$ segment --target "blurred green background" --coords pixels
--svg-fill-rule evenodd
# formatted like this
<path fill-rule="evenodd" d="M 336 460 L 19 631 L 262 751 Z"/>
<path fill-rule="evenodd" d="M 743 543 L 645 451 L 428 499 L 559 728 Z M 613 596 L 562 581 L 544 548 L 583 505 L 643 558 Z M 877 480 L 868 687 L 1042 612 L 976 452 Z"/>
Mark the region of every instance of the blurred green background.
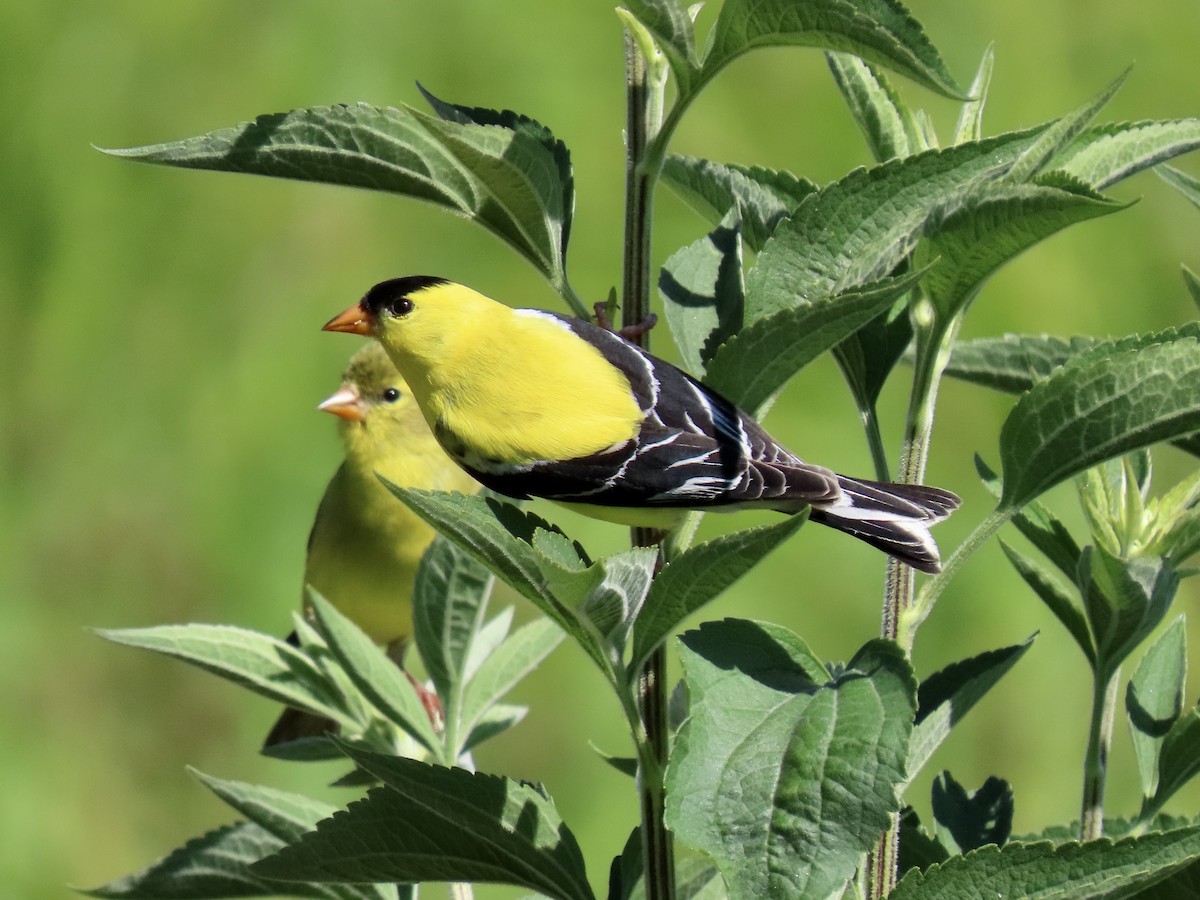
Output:
<path fill-rule="evenodd" d="M 6 307 L 0 339 L 0 783 L 5 823 L 0 879 L 7 897 L 56 898 L 125 874 L 232 815 L 183 772 L 186 763 L 217 775 L 349 799 L 321 788 L 335 771 L 266 761 L 255 750 L 276 709 L 185 665 L 104 643 L 87 629 L 207 620 L 284 633 L 299 596 L 304 541 L 316 502 L 339 456 L 332 421 L 314 412 L 357 343 L 318 328 L 380 278 L 420 272 L 450 276 L 515 304 L 564 308 L 532 270 L 487 233 L 430 207 L 381 195 L 288 182 L 144 167 L 103 156 L 90 146 L 129 146 L 183 137 L 290 107 L 345 101 L 420 104 L 414 79 L 450 101 L 515 109 L 544 121 L 571 147 L 579 192 L 569 267 L 577 291 L 598 300 L 619 280 L 622 159 L 622 36 L 610 2 L 364 2 L 338 5 L 304 0 L 17 2 L 0 4 L 0 92 L 8 123 L 0 133 L 0 294 Z M 964 84 L 990 42 L 998 57 L 985 127 L 989 134 L 1034 124 L 1076 108 L 1134 61 L 1134 76 L 1101 117 L 1115 120 L 1200 115 L 1195 59 L 1200 7 L 1188 0 L 1147 5 L 913 0 L 912 9 Z M 917 643 L 919 672 L 1043 631 L 1029 655 L 962 725 L 911 795 L 925 809 L 929 776 L 946 767 L 971 789 L 995 772 L 1016 786 L 1016 830 L 1031 831 L 1076 816 L 1089 692 L 1083 658 L 990 546 L 953 583 Z M 1113 192 L 1139 204 L 1051 239 L 994 278 L 966 323 L 968 336 L 1023 330 L 1106 335 L 1158 328 L 1196 317 L 1178 274 L 1181 260 L 1200 269 L 1200 213 L 1150 174 Z M 617 708 L 580 652 L 563 647 L 517 693 L 533 710 L 524 725 L 478 753 L 481 768 L 545 782 L 583 846 L 597 886 L 635 819 L 632 789 L 586 746 L 626 752 Z M 677 152 L 787 168 L 823 183 L 870 161 L 817 52 L 773 49 L 741 59 L 700 98 L 677 136 Z M 799 631 L 823 658 L 844 659 L 876 632 L 884 557 L 821 528 L 802 533 L 704 614 L 772 619 Z M 937 533 L 952 548 L 990 507 L 970 464 L 975 450 L 996 461 L 996 435 L 1010 399 L 951 383 L 944 387 L 929 480 L 962 493 L 965 508 Z M 858 474 L 871 469 L 847 392 L 827 359 L 801 373 L 767 421 L 776 436 L 809 458 Z M 705 225 L 665 190 L 656 211 L 656 260 L 703 233 Z M 1137 792 L 1123 718 L 1117 725 L 1109 810 L 1132 813 Z M 552 513 L 596 553 L 621 546 L 622 531 Z M 903 369 L 885 398 L 884 423 L 895 446 L 905 398 Z M 903 83 L 905 95 L 928 108 L 945 136 L 956 106 Z M 1166 478 L 1188 471 L 1191 462 L 1165 451 L 1157 459 Z M 1071 490 L 1059 489 L 1049 500 L 1073 522 L 1079 521 Z M 1191 789 L 1171 809 L 1194 814 L 1200 794 Z M 1194 580 L 1179 595 L 1180 611 L 1198 600 Z M 708 521 L 709 532 L 754 519 Z"/>

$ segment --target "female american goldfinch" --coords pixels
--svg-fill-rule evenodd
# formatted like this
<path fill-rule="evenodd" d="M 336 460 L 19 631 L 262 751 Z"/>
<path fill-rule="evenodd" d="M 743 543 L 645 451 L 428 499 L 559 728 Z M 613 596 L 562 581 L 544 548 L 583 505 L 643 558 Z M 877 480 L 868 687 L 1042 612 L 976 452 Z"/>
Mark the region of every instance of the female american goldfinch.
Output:
<path fill-rule="evenodd" d="M 435 532 L 389 492 L 377 476 L 401 486 L 476 492 L 480 486 L 448 458 L 431 433 L 410 389 L 380 345 L 372 343 L 351 357 L 339 389 L 317 408 L 337 416 L 346 458 L 329 483 L 320 502 L 308 542 L 304 580 L 377 642 L 388 646 L 390 656 L 399 663 L 412 630 L 412 590 L 417 567 Z M 332 722 L 289 709 L 267 739 L 268 746 L 330 730 Z"/>
<path fill-rule="evenodd" d="M 612 521 L 663 528 L 672 526 L 686 510 L 767 508 L 793 514 L 811 506 L 811 519 L 846 532 L 925 572 L 938 572 L 941 560 L 928 528 L 960 505 L 956 495 L 933 487 L 872 482 L 850 478 L 803 461 L 773 440 L 756 421 L 729 401 L 669 363 L 656 358 L 603 327 L 540 310 L 508 308 L 464 286 L 436 277 L 412 276 L 382 282 L 323 328 L 375 337 L 410 385 L 424 416 L 447 453 L 484 485 L 510 497 L 545 497 Z"/>

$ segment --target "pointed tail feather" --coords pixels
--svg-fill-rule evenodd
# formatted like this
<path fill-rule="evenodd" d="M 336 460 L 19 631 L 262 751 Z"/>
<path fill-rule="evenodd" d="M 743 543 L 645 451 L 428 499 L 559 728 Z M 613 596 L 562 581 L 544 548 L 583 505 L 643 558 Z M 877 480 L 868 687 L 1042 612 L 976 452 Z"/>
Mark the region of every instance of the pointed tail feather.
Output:
<path fill-rule="evenodd" d="M 960 503 L 959 498 L 951 492 L 923 485 L 907 485 L 859 480 L 838 475 L 841 496 L 835 502 L 812 507 L 811 520 L 835 528 L 860 539 L 920 571 L 934 573 L 940 571 L 940 557 L 937 546 L 929 532 L 929 526 L 947 517 Z"/>

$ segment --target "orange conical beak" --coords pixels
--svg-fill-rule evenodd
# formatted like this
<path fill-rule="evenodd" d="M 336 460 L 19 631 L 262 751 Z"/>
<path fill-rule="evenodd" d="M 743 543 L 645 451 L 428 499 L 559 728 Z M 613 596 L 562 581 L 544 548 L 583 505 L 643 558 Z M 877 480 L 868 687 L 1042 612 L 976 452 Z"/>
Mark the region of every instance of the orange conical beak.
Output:
<path fill-rule="evenodd" d="M 316 409 L 330 413 L 350 422 L 363 422 L 366 417 L 366 409 L 358 392 L 352 387 L 343 385 L 339 390 L 319 404 Z"/>
<path fill-rule="evenodd" d="M 323 326 L 322 330 L 327 331 L 346 332 L 366 336 L 372 336 L 372 316 L 362 307 L 361 303 L 356 303 L 330 320 Z"/>

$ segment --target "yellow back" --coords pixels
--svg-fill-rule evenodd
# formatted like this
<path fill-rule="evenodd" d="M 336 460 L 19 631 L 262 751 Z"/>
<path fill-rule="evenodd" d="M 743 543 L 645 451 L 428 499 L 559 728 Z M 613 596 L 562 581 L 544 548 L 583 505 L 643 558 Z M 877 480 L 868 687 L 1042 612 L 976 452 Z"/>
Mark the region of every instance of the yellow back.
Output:
<path fill-rule="evenodd" d="M 382 312 L 375 334 L 411 386 L 430 426 L 446 430 L 467 449 L 487 459 L 516 464 L 546 459 L 570 459 L 588 455 L 626 441 L 637 433 L 643 418 L 624 375 L 606 361 L 599 351 L 573 333 L 564 323 L 536 310 L 513 310 L 461 285 L 446 282 L 411 294 L 412 311 L 398 318 Z"/>

